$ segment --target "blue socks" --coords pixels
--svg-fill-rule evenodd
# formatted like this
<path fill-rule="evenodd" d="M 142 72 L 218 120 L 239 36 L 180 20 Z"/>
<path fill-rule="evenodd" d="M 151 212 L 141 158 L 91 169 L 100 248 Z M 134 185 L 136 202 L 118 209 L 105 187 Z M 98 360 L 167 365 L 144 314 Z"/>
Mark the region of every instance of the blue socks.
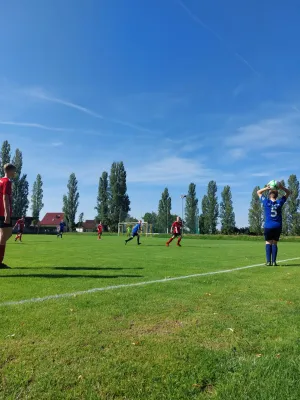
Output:
<path fill-rule="evenodd" d="M 266 257 L 267 263 L 271 263 L 272 247 L 272 245 L 268 244 L 266 244 Z"/>
<path fill-rule="evenodd" d="M 278 246 L 273 244 L 272 247 L 272 263 L 276 263 L 278 250 Z"/>

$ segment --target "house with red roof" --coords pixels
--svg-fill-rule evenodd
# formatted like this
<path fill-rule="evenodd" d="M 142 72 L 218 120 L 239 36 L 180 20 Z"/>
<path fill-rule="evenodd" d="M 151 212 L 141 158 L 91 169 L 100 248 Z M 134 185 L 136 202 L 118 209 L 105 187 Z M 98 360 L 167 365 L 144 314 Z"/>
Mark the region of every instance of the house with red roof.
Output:
<path fill-rule="evenodd" d="M 52 231 L 56 231 L 59 224 L 64 218 L 64 213 L 60 212 L 56 212 L 51 213 L 46 213 L 46 214 L 39 224 L 39 227 L 45 230 Z"/>
<path fill-rule="evenodd" d="M 96 224 L 95 220 L 87 220 L 83 223 L 82 228 L 83 226 L 83 232 L 92 232 L 96 231 Z"/>
<path fill-rule="evenodd" d="M 86 220 L 86 221 L 82 223 L 82 226 L 78 226 L 76 229 L 77 232 L 95 232 L 97 229 L 97 225 L 95 221 L 96 220 Z"/>

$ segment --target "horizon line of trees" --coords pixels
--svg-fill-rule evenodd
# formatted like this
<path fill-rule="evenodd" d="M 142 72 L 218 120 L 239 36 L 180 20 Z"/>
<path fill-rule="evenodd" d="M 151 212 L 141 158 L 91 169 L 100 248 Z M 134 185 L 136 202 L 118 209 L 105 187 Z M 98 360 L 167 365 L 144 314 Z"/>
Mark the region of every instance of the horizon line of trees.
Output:
<path fill-rule="evenodd" d="M 249 227 L 237 228 L 230 185 L 227 185 L 222 189 L 220 203 L 217 196 L 218 190 L 217 183 L 213 180 L 208 183 L 207 190 L 201 201 L 201 210 L 199 210 L 199 203 L 196 192 L 196 183 L 190 182 L 187 193 L 183 196 L 182 203 L 185 199 L 185 205 L 182 211 L 183 215 L 185 232 L 193 234 L 212 234 L 221 233 L 226 235 L 239 233 L 261 235 L 263 227 L 264 218 L 262 205 L 257 195 L 258 186 L 253 189 L 248 215 Z M 127 175 L 124 162 L 112 162 L 110 173 L 104 170 L 99 179 L 98 190 L 95 209 L 96 211 L 95 222 L 102 221 L 105 230 L 117 231 L 119 222 L 134 222 L 139 219 L 130 216 L 130 200 L 127 191 Z M 26 216 L 29 206 L 29 185 L 26 174 L 22 173 L 23 165 L 23 154 L 17 147 L 12 158 L 11 147 L 7 140 L 2 143 L 0 154 L 0 174 L 4 176 L 3 166 L 11 161 L 16 167 L 16 175 L 13 182 L 13 217 Z M 291 194 L 283 210 L 283 235 L 300 235 L 300 215 L 299 211 L 300 201 L 299 182 L 296 175 L 291 174 L 287 182 L 287 186 Z M 146 222 L 152 224 L 154 233 L 169 232 L 172 224 L 178 215 L 172 214 L 172 200 L 167 186 L 162 193 L 158 205 L 157 211 L 146 212 L 142 218 Z M 80 213 L 77 224 L 76 221 L 80 195 L 76 175 L 71 173 L 67 186 L 67 193 L 63 195 L 63 205 L 62 209 L 68 229 L 72 230 L 83 225 L 84 214 Z M 33 184 L 31 198 L 31 207 L 33 224 L 37 225 L 40 220 L 40 213 L 44 206 L 43 199 L 43 181 L 41 175 L 37 174 L 36 179 Z M 280 182 L 285 186 L 285 181 Z"/>

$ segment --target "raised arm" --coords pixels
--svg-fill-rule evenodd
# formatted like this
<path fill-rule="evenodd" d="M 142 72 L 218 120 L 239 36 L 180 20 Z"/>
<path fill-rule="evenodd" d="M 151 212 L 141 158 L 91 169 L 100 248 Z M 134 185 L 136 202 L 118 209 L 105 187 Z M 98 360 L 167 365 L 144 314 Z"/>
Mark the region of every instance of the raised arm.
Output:
<path fill-rule="evenodd" d="M 290 195 L 291 193 L 289 189 L 285 188 L 279 181 L 278 183 L 278 188 L 284 192 L 285 194 L 286 200 Z"/>
<path fill-rule="evenodd" d="M 257 195 L 259 196 L 260 199 L 262 197 L 263 193 L 271 189 L 269 188 L 271 187 L 267 186 L 257 191 Z"/>

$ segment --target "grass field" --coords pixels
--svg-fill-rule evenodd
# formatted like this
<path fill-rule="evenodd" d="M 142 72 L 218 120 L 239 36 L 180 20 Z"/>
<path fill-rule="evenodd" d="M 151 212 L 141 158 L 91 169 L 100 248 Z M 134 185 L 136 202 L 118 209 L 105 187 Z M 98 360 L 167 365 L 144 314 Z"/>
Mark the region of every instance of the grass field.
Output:
<path fill-rule="evenodd" d="M 299 259 L 285 262 L 279 267 L 258 267 L 213 275 L 205 275 L 186 279 L 154 283 L 143 286 L 114 288 L 104 291 L 23 304 L 7 305 L 7 302 L 38 298 L 93 289 L 231 269 L 264 262 L 264 243 L 255 241 L 184 240 L 182 248 L 164 246 L 165 238 L 145 238 L 141 247 L 132 242 L 125 247 L 122 237 L 106 237 L 100 242 L 92 235 L 66 235 L 63 240 L 50 236 L 24 236 L 24 244 L 8 243 L 6 262 L 12 266 L 12 270 L 0 270 L 0 399 L 41 399 L 172 400 L 186 399 L 263 400 L 299 400 L 300 394 L 300 243 L 281 243 L 279 259 Z"/>

